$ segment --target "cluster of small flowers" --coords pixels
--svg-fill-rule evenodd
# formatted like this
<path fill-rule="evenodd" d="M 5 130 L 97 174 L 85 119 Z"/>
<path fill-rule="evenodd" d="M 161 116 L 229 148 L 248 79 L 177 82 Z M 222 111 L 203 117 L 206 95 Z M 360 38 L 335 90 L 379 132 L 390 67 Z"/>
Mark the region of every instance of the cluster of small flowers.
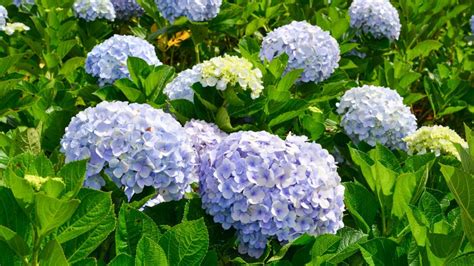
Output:
<path fill-rule="evenodd" d="M 127 20 L 131 18 L 132 17 L 137 17 L 142 15 L 144 11 L 142 7 L 135 1 L 137 0 L 112 0 L 112 2 L 116 15 L 117 19 L 122 20 Z"/>
<path fill-rule="evenodd" d="M 467 148 L 467 143 L 454 131 L 448 127 L 440 126 L 435 125 L 430 127 L 424 126 L 420 128 L 412 134 L 404 138 L 404 140 L 408 146 L 408 154 L 424 154 L 428 152 L 433 152 L 438 156 L 442 154 L 447 154 L 455 156 L 459 159 L 459 154 L 454 144 L 460 144 L 462 147 Z"/>
<path fill-rule="evenodd" d="M 102 43 L 96 46 L 88 53 L 85 65 L 86 72 L 99 79 L 99 83 L 101 86 L 113 83 L 115 80 L 129 77 L 129 71 L 127 67 L 127 61 L 128 57 L 137 57 L 143 59 L 150 65 L 161 65 L 161 63 L 157 57 L 153 46 L 146 41 L 140 38 L 132 36 L 115 35 Z"/>
<path fill-rule="evenodd" d="M 472 15 L 470 20 L 471 32 L 474 33 L 474 15 Z"/>
<path fill-rule="evenodd" d="M 365 33 L 369 33 L 378 39 L 385 37 L 391 40 L 396 40 L 399 38 L 401 27 L 398 11 L 392 6 L 389 0 L 354 0 L 349 8 L 350 22 L 351 28 L 360 29 Z"/>
<path fill-rule="evenodd" d="M 5 27 L 7 23 L 6 21 L 8 18 L 8 12 L 5 7 L 0 5 L 0 30 L 3 30 Z"/>
<path fill-rule="evenodd" d="M 31 6 L 35 4 L 35 0 L 13 0 L 13 4 L 17 6 L 17 7 L 24 6 Z"/>
<path fill-rule="evenodd" d="M 76 17 L 81 18 L 87 21 L 93 21 L 97 19 L 104 19 L 114 21 L 116 17 L 114 6 L 110 0 L 76 0 L 73 5 L 73 10 Z"/>
<path fill-rule="evenodd" d="M 216 57 L 197 65 L 191 69 L 182 72 L 171 82 L 166 87 L 163 92 L 171 99 L 185 99 L 193 101 L 194 93 L 192 89 L 192 85 L 198 82 L 205 87 L 215 87 L 219 90 L 226 90 L 229 85 L 232 86 L 238 85 L 244 90 L 250 89 L 252 99 L 258 98 L 263 90 L 262 72 L 257 68 L 254 68 L 252 64 L 246 59 L 235 56 L 225 55 L 221 57 Z"/>
<path fill-rule="evenodd" d="M 172 23 L 179 17 L 184 16 L 188 18 L 191 21 L 199 22 L 200 21 L 206 21 L 216 17 L 220 10 L 220 6 L 222 5 L 222 0 L 154 0 L 163 17 Z"/>
<path fill-rule="evenodd" d="M 338 66 L 340 58 L 340 53 L 339 46 L 336 40 L 327 32 L 318 27 L 303 21 L 300 22 L 294 21 L 292 23 L 278 28 L 269 33 L 263 40 L 260 55 L 261 59 L 270 61 L 281 54 L 286 53 L 289 57 L 288 65 L 286 71 L 297 69 L 304 69 L 300 80 L 304 82 L 320 82 L 328 78 Z"/>
<path fill-rule="evenodd" d="M 100 175 L 102 170 L 120 187 L 125 187 L 125 192 L 129 199 L 136 193 L 141 193 L 144 187 L 154 187 L 164 201 L 181 199 L 185 192 L 189 191 L 191 183 L 197 181 L 197 177 L 192 173 L 196 163 L 196 154 L 183 127 L 169 114 L 145 104 L 129 104 L 125 102 L 103 102 L 94 107 L 90 107 L 73 117 L 61 141 L 61 151 L 65 154 L 67 162 L 89 158 L 85 186 L 98 189 L 105 184 Z"/>
<path fill-rule="evenodd" d="M 365 85 L 361 87 L 352 88 L 344 94 L 337 106 L 337 111 L 342 117 L 341 124 L 348 136 L 355 142 L 364 141 L 373 146 L 378 142 L 392 149 L 399 149 L 406 150 L 406 144 L 402 139 L 412 133 L 417 129 L 416 117 L 411 113 L 409 108 L 403 104 L 403 98 L 395 91 L 387 88 Z"/>
<path fill-rule="evenodd" d="M 231 133 L 212 150 L 206 154 L 200 169 L 200 190 L 203 208 L 212 216 L 215 222 L 221 223 L 224 229 L 233 227 L 237 230 L 240 243 L 239 252 L 255 257 L 261 256 L 269 238 L 276 237 L 282 244 L 305 233 L 316 235 L 327 233 L 334 233 L 343 226 L 342 217 L 344 206 L 343 200 L 344 188 L 341 184 L 334 158 L 318 144 L 306 142 L 306 138 L 289 136 L 286 141 L 266 132 L 244 132 Z"/>

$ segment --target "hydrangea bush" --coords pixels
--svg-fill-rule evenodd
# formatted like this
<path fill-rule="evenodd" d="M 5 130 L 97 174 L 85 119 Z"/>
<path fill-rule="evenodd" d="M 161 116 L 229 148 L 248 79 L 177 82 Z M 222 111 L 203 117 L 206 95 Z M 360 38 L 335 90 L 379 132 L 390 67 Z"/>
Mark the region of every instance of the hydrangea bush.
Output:
<path fill-rule="evenodd" d="M 433 152 L 437 156 L 443 154 L 447 154 L 452 155 L 460 159 L 459 154 L 454 144 L 458 144 L 467 149 L 467 143 L 453 130 L 448 127 L 435 125 L 430 127 L 424 126 L 418 129 L 418 130 L 403 139 L 408 144 L 408 154 L 424 154 L 428 152 Z"/>
<path fill-rule="evenodd" d="M 403 138 L 414 132 L 417 128 L 416 119 L 408 107 L 404 105 L 402 97 L 395 91 L 388 88 L 367 85 L 350 89 L 343 95 L 340 101 L 337 105 L 337 112 L 342 116 L 341 125 L 346 133 L 353 141 L 357 142 L 364 141 L 373 147 L 378 142 L 392 149 L 399 149 L 406 150 L 407 146 Z"/>
<path fill-rule="evenodd" d="M 275 29 L 266 36 L 263 40 L 260 54 L 261 60 L 265 59 L 269 61 L 282 54 L 286 53 L 289 57 L 288 65 L 286 70 L 300 69 L 304 70 L 300 80 L 304 82 L 320 82 L 327 79 L 334 71 L 338 66 L 340 55 L 339 46 L 336 40 L 327 32 L 318 27 L 303 21 L 294 21 L 289 24 Z"/>
<path fill-rule="evenodd" d="M 401 27 L 399 16 L 397 10 L 392 5 L 389 0 L 354 0 L 349 8 L 350 22 L 351 27 L 358 29 L 365 33 L 371 33 L 376 39 L 385 38 L 392 40 L 396 40 L 399 38 Z"/>
<path fill-rule="evenodd" d="M 238 86 L 244 90 L 250 90 L 252 99 L 258 98 L 263 90 L 262 72 L 257 68 L 254 68 L 251 62 L 246 59 L 235 56 L 225 55 L 221 57 L 216 57 L 197 65 L 191 69 L 179 73 L 177 77 L 165 87 L 164 92 L 170 99 L 185 99 L 193 101 L 194 93 L 192 89 L 192 85 L 198 82 L 204 87 L 215 87 L 219 90 L 224 91 L 230 86 Z"/>
<path fill-rule="evenodd" d="M 85 159 L 89 159 L 85 186 L 98 189 L 105 184 L 100 171 L 105 172 L 119 187 L 123 187 L 129 199 L 135 194 L 142 192 L 145 187 L 154 187 L 163 201 L 178 200 L 190 189 L 190 183 L 195 181 L 192 174 L 197 159 L 188 136 L 182 126 L 170 115 L 144 104 L 129 104 L 125 102 L 103 102 L 94 107 L 90 107 L 73 117 L 66 130 L 61 142 L 61 150 L 65 155 L 67 162 Z"/>
<path fill-rule="evenodd" d="M 114 7 L 111 0 L 76 0 L 73 5 L 74 14 L 79 18 L 81 18 L 87 21 L 93 21 L 97 19 L 104 19 L 114 21 L 116 15 Z"/>
<path fill-rule="evenodd" d="M 115 80 L 129 77 L 129 71 L 127 67 L 127 61 L 128 57 L 137 57 L 143 59 L 150 65 L 162 65 L 156 54 L 153 46 L 146 41 L 140 38 L 132 36 L 115 35 L 100 44 L 99 44 L 92 49 L 87 55 L 85 66 L 86 72 L 97 78 L 101 86 L 113 83 Z"/>
<path fill-rule="evenodd" d="M 342 220 L 344 188 L 341 184 L 334 158 L 318 144 L 306 142 L 306 138 L 289 136 L 286 141 L 266 132 L 233 132 L 214 149 L 209 152 L 201 165 L 200 176 L 200 190 L 203 208 L 225 229 L 232 227 L 238 231 L 239 252 L 255 257 L 261 256 L 265 248 L 268 239 L 274 237 L 284 243 L 305 233 L 313 235 L 328 233 L 334 233 L 343 226 Z"/>
<path fill-rule="evenodd" d="M 182 16 L 186 17 L 191 21 L 197 22 L 202 21 L 206 21 L 216 17 L 219 12 L 220 8 L 222 4 L 222 0 L 185 0 L 187 1 L 179 0 L 155 0 L 156 4 L 162 15 L 166 19 L 171 22 L 173 22 L 178 18 Z"/>
<path fill-rule="evenodd" d="M 117 19 L 122 20 L 127 20 L 131 18 L 132 17 L 140 16 L 142 15 L 144 11 L 142 7 L 138 4 L 136 0 L 111 0 L 112 3 L 116 14 Z"/>

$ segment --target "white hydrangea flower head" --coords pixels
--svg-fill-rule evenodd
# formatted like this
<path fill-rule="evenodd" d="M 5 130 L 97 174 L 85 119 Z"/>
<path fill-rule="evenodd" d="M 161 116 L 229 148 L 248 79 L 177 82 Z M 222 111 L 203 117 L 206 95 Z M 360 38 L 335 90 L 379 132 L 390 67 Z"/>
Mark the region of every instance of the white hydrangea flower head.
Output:
<path fill-rule="evenodd" d="M 230 86 L 234 86 L 238 85 L 244 90 L 250 90 L 252 99 L 258 98 L 263 91 L 262 73 L 258 68 L 254 68 L 251 62 L 246 59 L 235 56 L 225 55 L 216 57 L 197 65 L 191 69 L 182 72 L 171 82 L 165 87 L 164 92 L 171 100 L 178 99 L 185 99 L 193 101 L 194 93 L 192 89 L 192 85 L 199 82 L 204 87 L 215 87 L 219 90 L 225 91 Z"/>
<path fill-rule="evenodd" d="M 454 144 L 456 143 L 460 145 L 465 148 L 469 147 L 468 146 L 467 142 L 463 139 L 453 130 L 447 127 L 436 125 L 431 127 L 424 126 L 418 129 L 418 130 L 403 139 L 408 144 L 408 152 L 410 155 L 415 154 L 423 154 L 431 152 L 438 156 L 442 154 L 445 155 L 452 155 L 460 159 L 460 156 Z"/>
<path fill-rule="evenodd" d="M 23 23 L 15 22 L 13 23 L 7 23 L 5 27 L 3 29 L 7 35 L 11 35 L 16 32 L 21 32 L 30 30 L 30 28 L 24 24 Z"/>
<path fill-rule="evenodd" d="M 399 38 L 401 27 L 398 11 L 393 7 L 389 0 L 354 0 L 349 8 L 350 22 L 351 27 L 357 29 L 361 30 L 365 33 L 370 33 L 375 38 L 380 39 L 385 37 L 391 40 L 396 40 Z"/>
<path fill-rule="evenodd" d="M 183 16 L 187 17 L 191 21 L 198 22 L 211 20 L 212 18 L 216 17 L 220 10 L 220 6 L 222 5 L 222 0 L 154 0 L 163 17 L 172 23 L 179 17 Z"/>
<path fill-rule="evenodd" d="M 119 187 L 123 187 L 129 200 L 135 194 L 142 192 L 145 187 L 154 187 L 163 201 L 178 200 L 182 198 L 186 192 L 191 190 L 190 184 L 198 180 L 193 171 L 196 164 L 196 154 L 184 129 L 175 118 L 159 109 L 155 109 L 146 104 L 130 104 L 126 102 L 103 102 L 94 107 L 89 107 L 72 118 L 61 141 L 61 150 L 65 155 L 67 162 L 85 159 L 89 159 L 84 186 L 99 189 L 105 184 L 100 174 L 103 170 Z"/>
<path fill-rule="evenodd" d="M 216 223 L 220 223 L 224 229 L 235 228 L 239 242 L 239 252 L 255 257 L 260 257 L 265 249 L 267 242 L 270 238 L 275 238 L 282 243 L 286 243 L 305 233 L 312 235 L 334 233 L 344 226 L 342 220 L 344 208 L 344 192 L 334 159 L 329 153 L 318 144 L 307 142 L 307 138 L 290 136 L 285 141 L 276 136 L 263 131 L 258 132 L 242 131 L 228 135 L 216 147 L 206 154 L 200 169 L 200 191 L 203 207 Z"/>
<path fill-rule="evenodd" d="M 340 50 L 337 41 L 327 32 L 318 27 L 310 24 L 304 21 L 293 21 L 290 24 L 277 28 L 271 32 L 263 39 L 262 46 L 260 53 L 260 58 L 270 61 L 284 53 L 288 55 L 289 59 L 286 72 L 296 69 L 304 69 L 300 81 L 307 82 L 320 82 L 326 80 L 335 70 L 339 66 L 338 63 L 340 59 Z"/>
<path fill-rule="evenodd" d="M 102 86 L 108 84 L 112 84 L 115 80 L 123 78 L 129 78 L 129 71 L 127 65 L 127 61 L 128 57 L 137 57 L 142 59 L 150 65 L 158 66 L 162 64 L 156 55 L 154 46 L 142 39 L 134 36 L 116 35 L 95 46 L 87 55 L 85 66 L 86 72 L 99 79 L 99 84 Z"/>
<path fill-rule="evenodd" d="M 93 21 L 97 19 L 105 19 L 110 21 L 114 21 L 116 16 L 114 7 L 111 0 L 76 0 L 73 5 L 74 13 L 76 17 L 81 18 L 87 21 Z"/>
<path fill-rule="evenodd" d="M 395 91 L 388 88 L 367 85 L 350 89 L 343 95 L 340 101 L 337 105 L 337 112 L 342 116 L 341 125 L 346 133 L 354 142 L 365 141 L 371 146 L 375 146 L 377 142 L 392 149 L 399 149 L 406 150 L 407 148 L 403 138 L 414 132 L 417 128 L 416 117 L 411 113 L 410 108 L 404 105 L 402 97 Z"/>

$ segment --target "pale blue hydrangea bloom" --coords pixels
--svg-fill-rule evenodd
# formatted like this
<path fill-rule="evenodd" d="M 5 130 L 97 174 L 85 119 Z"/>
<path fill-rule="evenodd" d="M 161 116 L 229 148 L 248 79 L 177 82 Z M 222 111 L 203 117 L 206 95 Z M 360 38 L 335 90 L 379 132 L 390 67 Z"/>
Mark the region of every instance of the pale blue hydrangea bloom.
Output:
<path fill-rule="evenodd" d="M 271 32 L 263 39 L 260 57 L 269 61 L 282 54 L 286 53 L 289 57 L 288 65 L 286 71 L 297 69 L 304 69 L 300 80 L 304 82 L 320 82 L 328 78 L 338 66 L 340 58 L 340 52 L 338 43 L 329 33 L 316 26 L 314 26 L 304 21 L 294 21 L 287 25 L 277 28 Z"/>
<path fill-rule="evenodd" d="M 200 191 L 203 207 L 213 218 L 216 223 L 221 223 L 224 229 L 235 228 L 238 234 L 239 252 L 255 257 L 261 256 L 270 238 L 275 238 L 284 244 L 305 233 L 312 235 L 334 233 L 343 226 L 342 218 L 344 209 L 344 191 L 334 158 L 318 144 L 306 142 L 307 138 L 290 136 L 285 141 L 264 131 L 258 132 L 243 131 L 231 134 L 206 155 L 201 164 L 200 173 Z"/>
<path fill-rule="evenodd" d="M 144 11 L 142 7 L 138 4 L 136 0 L 111 0 L 115 10 L 117 19 L 123 20 L 127 20 L 133 17 L 141 16 L 142 15 Z"/>
<path fill-rule="evenodd" d="M 194 92 L 192 88 L 192 85 L 199 82 L 201 78 L 201 65 L 199 64 L 190 69 L 185 70 L 181 72 L 169 83 L 168 83 L 163 91 L 163 93 L 167 95 L 170 100 L 183 99 L 193 102 L 194 100 Z"/>
<path fill-rule="evenodd" d="M 471 15 L 470 24 L 471 28 L 471 32 L 474 33 L 474 14 L 472 17 Z"/>
<path fill-rule="evenodd" d="M 341 125 L 348 136 L 355 142 L 364 141 L 373 147 L 378 142 L 392 149 L 399 149 L 406 150 L 407 146 L 403 139 L 412 133 L 417 129 L 416 117 L 411 113 L 410 108 L 404 105 L 402 97 L 395 91 L 388 88 L 367 85 L 350 89 L 343 95 L 340 101 L 337 105 L 337 112 L 342 116 Z"/>
<path fill-rule="evenodd" d="M 143 59 L 150 65 L 155 65 L 157 66 L 162 64 L 156 56 L 155 49 L 150 43 L 140 38 L 132 36 L 115 35 L 102 43 L 94 47 L 91 52 L 88 53 L 85 65 L 86 72 L 99 79 L 100 86 L 113 83 L 115 80 L 129 77 L 129 71 L 127 67 L 127 61 L 128 57 L 137 57 Z"/>
<path fill-rule="evenodd" d="M 81 18 L 87 21 L 93 21 L 97 19 L 105 19 L 113 22 L 116 16 L 114 8 L 112 2 L 109 0 L 76 0 L 73 5 L 74 13 L 76 17 Z"/>
<path fill-rule="evenodd" d="M 183 16 L 187 17 L 191 21 L 196 21 L 194 22 L 211 20 L 212 18 L 216 17 L 220 10 L 220 6 L 222 5 L 222 0 L 154 0 L 163 17 L 172 23 L 179 17 Z"/>
<path fill-rule="evenodd" d="M 0 5 L 0 30 L 3 30 L 6 25 L 6 21 L 8 18 L 8 12 L 5 7 Z"/>
<path fill-rule="evenodd" d="M 61 151 L 65 154 L 67 162 L 85 159 L 89 158 L 84 186 L 98 189 L 105 184 L 99 173 L 103 170 L 120 187 L 124 188 L 129 200 L 134 194 L 142 192 L 145 187 L 154 187 L 164 201 L 181 199 L 185 192 L 189 191 L 191 183 L 198 180 L 192 173 L 196 162 L 196 154 L 183 127 L 169 114 L 145 104 L 129 104 L 125 102 L 103 102 L 94 107 L 90 107 L 73 117 L 61 141 Z"/>
<path fill-rule="evenodd" d="M 391 40 L 396 40 L 399 38 L 401 27 L 398 11 L 393 7 L 389 0 L 354 0 L 349 8 L 350 24 L 352 28 L 359 29 L 366 33 L 370 33 L 374 37 L 378 39 L 385 37 Z"/>
<path fill-rule="evenodd" d="M 18 7 L 20 7 L 22 5 L 24 6 L 29 5 L 33 5 L 35 4 L 35 0 L 13 0 L 13 4 L 17 6 Z"/>

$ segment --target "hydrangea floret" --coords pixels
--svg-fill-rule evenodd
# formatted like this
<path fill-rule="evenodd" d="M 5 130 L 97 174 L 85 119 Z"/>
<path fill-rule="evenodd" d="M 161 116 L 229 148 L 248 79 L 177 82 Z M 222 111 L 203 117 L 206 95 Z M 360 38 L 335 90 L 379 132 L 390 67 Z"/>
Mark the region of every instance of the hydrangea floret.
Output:
<path fill-rule="evenodd" d="M 181 0 L 154 0 L 157 6 L 163 17 L 172 23 L 178 18 L 182 16 L 186 17 L 191 21 L 197 22 L 210 20 L 215 17 L 216 17 L 220 10 L 220 6 L 222 5 L 222 0 L 189 0 L 185 1 Z"/>
<path fill-rule="evenodd" d="M 474 33 L 474 15 L 472 15 L 470 20 L 471 32 Z"/>
<path fill-rule="evenodd" d="M 136 0 L 111 0 L 112 3 L 116 14 L 116 18 L 120 20 L 127 20 L 133 17 L 137 17 L 142 15 L 144 12 L 143 8 L 138 4 Z"/>
<path fill-rule="evenodd" d="M 368 85 L 363 86 L 350 89 L 343 95 L 340 101 L 337 105 L 337 112 L 342 116 L 341 125 L 348 136 L 355 142 L 364 141 L 370 145 L 375 146 L 377 142 L 392 149 L 399 149 L 406 150 L 407 146 L 403 138 L 414 132 L 417 128 L 416 117 L 411 113 L 410 108 L 404 105 L 402 97 L 395 91 L 388 88 Z"/>
<path fill-rule="evenodd" d="M 290 24 L 277 28 L 268 34 L 263 40 L 260 55 L 261 59 L 270 61 L 284 53 L 288 55 L 289 59 L 286 72 L 296 69 L 304 69 L 300 80 L 304 82 L 320 82 L 327 79 L 335 70 L 338 66 L 340 58 L 340 52 L 338 43 L 329 33 L 316 26 L 310 24 L 304 21 L 293 21 Z"/>
<path fill-rule="evenodd" d="M 289 136 L 285 141 L 276 136 L 263 131 L 258 132 L 242 131 L 228 135 L 212 150 L 206 154 L 200 169 L 200 191 L 203 207 L 213 218 L 216 223 L 220 223 L 224 229 L 236 228 L 239 242 L 239 252 L 255 257 L 261 256 L 270 238 L 275 238 L 283 244 L 303 234 L 316 235 L 335 232 L 343 226 L 342 218 L 344 207 L 343 198 L 344 192 L 334 159 L 329 153 L 318 144 L 308 142 L 305 137 Z"/>
<path fill-rule="evenodd" d="M 17 7 L 24 6 L 31 6 L 35 4 L 35 0 L 13 0 L 13 4 L 17 6 Z"/>
<path fill-rule="evenodd" d="M 175 118 L 159 109 L 155 109 L 146 104 L 130 104 L 126 102 L 103 102 L 94 107 L 89 107 L 72 118 L 61 141 L 61 150 L 65 155 L 67 162 L 85 159 L 89 159 L 84 186 L 98 189 L 105 184 L 101 174 L 102 170 L 120 187 L 124 188 L 125 192 L 129 199 L 135 194 L 140 193 L 146 187 L 154 187 L 163 201 L 178 200 L 190 189 L 190 184 L 196 181 L 193 172 L 196 161 L 196 154 L 184 129 Z"/>
<path fill-rule="evenodd" d="M 3 30 L 5 27 L 7 22 L 6 21 L 8 18 L 8 12 L 4 6 L 0 5 L 0 30 Z"/>
<path fill-rule="evenodd" d="M 251 62 L 246 59 L 235 56 L 225 55 L 219 57 L 215 57 L 196 66 L 191 69 L 182 72 L 171 82 L 165 87 L 164 92 L 170 99 L 185 99 L 193 101 L 194 93 L 192 89 L 192 85 L 199 82 L 204 87 L 215 87 L 219 90 L 224 91 L 230 86 L 239 86 L 244 90 L 251 90 L 251 99 L 256 99 L 261 95 L 263 88 L 262 73 L 258 68 L 254 68 Z"/>
<path fill-rule="evenodd" d="M 350 24 L 352 28 L 360 30 L 365 33 L 370 33 L 375 38 L 380 39 L 385 37 L 391 40 L 396 40 L 399 38 L 401 27 L 398 11 L 393 7 L 389 0 L 354 0 L 349 8 Z"/>
<path fill-rule="evenodd" d="M 138 37 L 122 35 L 114 35 L 112 37 L 97 45 L 88 53 L 85 64 L 86 72 L 97 78 L 98 78 L 100 86 L 113 83 L 115 80 L 123 78 L 128 78 L 130 74 L 127 65 L 127 61 L 128 57 L 137 57 L 142 59 L 150 65 L 155 65 L 157 66 L 162 64 L 158 58 L 152 45 L 146 41 Z"/>
<path fill-rule="evenodd" d="M 420 128 L 412 134 L 404 138 L 404 140 L 408 146 L 408 152 L 410 155 L 415 154 L 423 154 L 431 152 L 438 156 L 442 154 L 445 155 L 452 155 L 460 159 L 460 156 L 454 144 L 460 144 L 463 148 L 467 148 L 468 146 L 467 142 L 463 139 L 453 130 L 447 127 L 436 125 L 434 126 L 424 126 Z"/>
<path fill-rule="evenodd" d="M 97 19 L 105 19 L 113 22 L 116 16 L 114 6 L 110 0 L 76 0 L 73 5 L 74 13 L 76 17 L 81 18 L 87 21 L 93 21 Z"/>

